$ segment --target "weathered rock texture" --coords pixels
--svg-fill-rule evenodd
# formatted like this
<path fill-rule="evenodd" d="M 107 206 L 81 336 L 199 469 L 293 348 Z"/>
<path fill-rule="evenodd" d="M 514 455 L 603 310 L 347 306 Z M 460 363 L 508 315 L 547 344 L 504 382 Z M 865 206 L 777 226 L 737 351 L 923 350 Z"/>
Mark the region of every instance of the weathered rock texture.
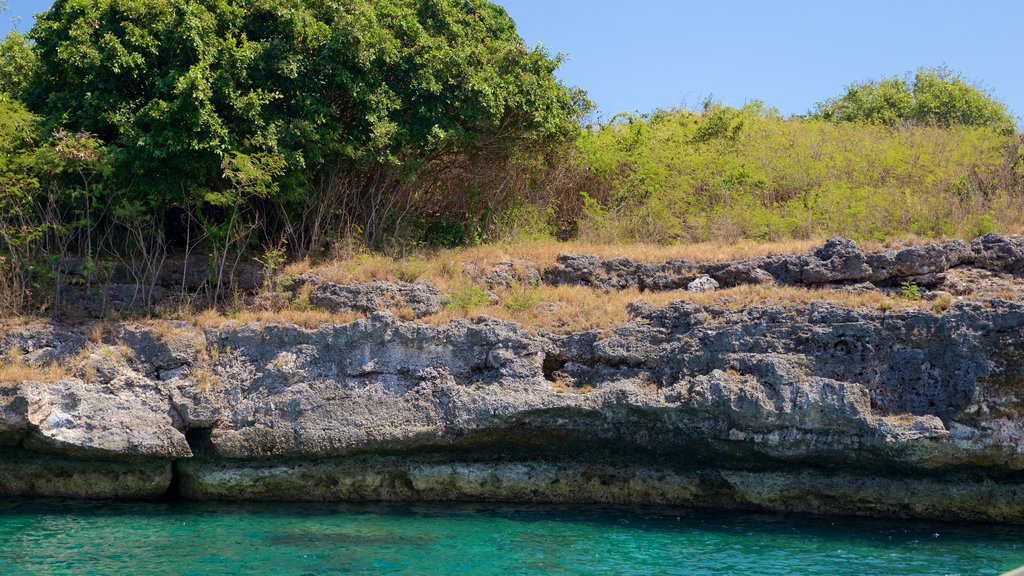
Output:
<path fill-rule="evenodd" d="M 941 286 L 947 279 L 947 271 L 959 267 L 1013 274 L 1024 273 L 1024 239 L 992 234 L 968 243 L 961 240 L 954 240 L 874 253 L 861 251 L 854 242 L 841 238 L 830 239 L 820 249 L 804 254 L 767 256 L 730 262 L 701 263 L 679 259 L 660 264 L 639 263 L 623 258 L 605 260 L 593 255 L 566 254 L 559 257 L 558 264 L 545 270 L 542 276 L 547 283 L 592 286 L 609 290 L 631 288 L 654 291 L 683 289 L 702 276 L 708 276 L 724 287 L 770 283 L 801 286 L 846 285 L 869 283 L 874 286 L 890 286 L 911 281 L 923 287 Z"/>
<path fill-rule="evenodd" d="M 631 322 L 609 333 L 537 334 L 491 318 L 435 326 L 399 321 L 385 312 L 348 324 L 309 330 L 291 326 L 238 325 L 202 331 L 183 323 L 114 325 L 100 345 L 64 325 L 32 325 L 11 329 L 0 338 L 0 347 L 19 349 L 28 363 L 77 358 L 78 372 L 55 382 L 17 382 L 0 385 L 0 495 L 156 498 L 168 492 L 189 498 L 282 500 L 399 499 L 651 503 L 870 515 L 1024 522 L 1024 302 L 997 300 L 957 303 L 940 316 L 924 310 L 889 312 L 846 309 L 826 304 L 729 310 L 677 302 L 664 308 L 634 305 Z M 881 269 L 839 243 L 817 255 L 827 273 L 862 281 Z M 927 273 L 933 268 L 906 265 L 898 256 L 885 260 L 886 269 Z"/>
<path fill-rule="evenodd" d="M 368 313 L 393 308 L 409 308 L 417 319 L 442 311 L 444 306 L 442 294 L 434 285 L 424 282 L 409 283 L 400 281 L 392 282 L 377 282 L 354 282 L 350 284 L 321 283 L 314 288 L 310 295 L 310 301 L 313 306 L 333 311 L 347 311 Z"/>

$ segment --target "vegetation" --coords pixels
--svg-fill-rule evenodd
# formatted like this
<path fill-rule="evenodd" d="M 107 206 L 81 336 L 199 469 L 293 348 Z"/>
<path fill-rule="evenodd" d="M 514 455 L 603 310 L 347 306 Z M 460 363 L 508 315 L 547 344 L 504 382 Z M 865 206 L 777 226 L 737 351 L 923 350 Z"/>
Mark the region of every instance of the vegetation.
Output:
<path fill-rule="evenodd" d="M 15 32 L 0 43 L 0 311 L 54 311 L 72 290 L 97 290 L 124 269 L 119 281 L 142 285 L 150 298 L 168 259 L 203 255 L 204 303 L 220 306 L 234 294 L 236 269 L 243 261 L 257 261 L 272 274 L 297 260 L 328 261 L 338 269 L 378 262 L 388 277 L 411 281 L 432 273 L 424 258 L 399 258 L 444 247 L 475 246 L 513 240 L 554 253 L 554 239 L 598 243 L 642 242 L 668 246 L 696 242 L 740 243 L 807 240 L 835 234 L 875 240 L 906 236 L 967 236 L 1024 225 L 1024 164 L 1014 118 L 991 95 L 946 69 L 923 69 L 914 75 L 850 86 L 845 95 L 818 105 L 807 117 L 785 118 L 758 102 L 737 109 L 708 102 L 703 111 L 666 110 L 643 116 L 626 114 L 594 127 L 580 124 L 591 105 L 582 91 L 561 84 L 554 75 L 562 59 L 525 46 L 505 10 L 485 0 L 57 0 L 26 35 Z M 510 314 L 533 314 L 547 295 L 541 287 L 519 286 L 498 304 L 471 284 L 454 286 L 453 314 L 489 305 Z M 462 263 L 450 260 L 448 277 L 456 277 Z"/>
<path fill-rule="evenodd" d="M 484 239 L 498 221 L 508 221 L 531 200 L 523 197 L 527 183 L 545 167 L 551 154 L 577 137 L 580 117 L 590 106 L 582 92 L 562 86 L 553 75 L 560 61 L 539 49 L 527 49 L 504 10 L 484 0 L 303 0 L 240 2 L 224 0 L 59 0 L 35 22 L 30 45 L 17 33 L 6 39 L 0 52 L 3 124 L 25 128 L 4 133 L 4 222 L 19 221 L 18 238 L 4 239 L 5 266 L 24 284 L 30 276 L 38 284 L 37 262 L 74 254 L 94 264 L 141 255 L 129 264 L 144 284 L 170 250 L 208 253 L 212 294 L 230 291 L 233 269 L 244 255 L 288 248 L 294 254 L 321 254 L 346 243 L 397 250 L 433 237 L 453 244 Z"/>
<path fill-rule="evenodd" d="M 834 235 L 880 239 L 910 233 L 925 236 L 971 236 L 1020 225 L 1024 207 L 1024 164 L 1020 162 L 1019 137 L 989 126 L 941 125 L 910 122 L 894 126 L 868 122 L 835 123 L 812 118 L 786 118 L 756 102 L 739 109 L 710 104 L 701 113 L 684 110 L 663 111 L 644 117 L 626 115 L 581 137 L 580 161 L 590 176 L 580 235 L 591 240 L 672 242 L 752 238 L 766 240 Z"/>
<path fill-rule="evenodd" d="M 966 81 L 961 74 L 944 68 L 923 68 L 916 73 L 912 80 L 908 77 L 894 77 L 880 81 L 851 85 L 844 96 L 818 104 L 813 116 L 833 122 L 866 122 L 894 126 L 906 122 L 946 126 L 962 125 L 967 126 L 990 127 L 1007 134 L 1013 134 L 1017 123 L 1004 104 L 992 98 L 990 94 Z"/>

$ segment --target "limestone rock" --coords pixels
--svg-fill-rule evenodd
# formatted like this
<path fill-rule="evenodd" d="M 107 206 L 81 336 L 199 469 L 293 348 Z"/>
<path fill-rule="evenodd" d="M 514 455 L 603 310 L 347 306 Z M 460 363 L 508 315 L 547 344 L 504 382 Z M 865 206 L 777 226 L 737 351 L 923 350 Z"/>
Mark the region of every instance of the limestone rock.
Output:
<path fill-rule="evenodd" d="M 701 276 L 689 283 L 687 287 L 687 291 L 700 293 L 709 292 L 713 292 L 719 288 L 719 283 L 709 276 Z"/>
<path fill-rule="evenodd" d="M 990 234 L 973 241 L 971 247 L 974 253 L 977 264 L 981 267 L 995 271 L 1004 271 L 1016 274 L 1024 273 L 1024 239 L 996 234 Z"/>
<path fill-rule="evenodd" d="M 348 311 L 370 313 L 386 310 L 390 308 L 409 308 L 418 319 L 443 310 L 443 296 L 435 286 L 426 282 L 379 282 L 355 282 L 348 284 L 323 283 L 315 287 L 310 296 L 310 301 L 315 307 L 333 311 Z"/>
<path fill-rule="evenodd" d="M 712 275 L 715 280 L 721 285 L 727 287 L 732 287 L 751 284 L 770 284 L 775 282 L 775 277 L 752 262 L 740 262 L 727 265 L 724 269 L 714 271 Z"/>
<path fill-rule="evenodd" d="M 174 428 L 167 395 L 151 384 L 123 378 L 109 383 L 87 383 L 71 380 L 63 380 L 49 383 L 35 382 L 26 383 L 23 394 L 27 425 L 26 448 L 66 455 L 121 459 L 170 459 L 192 456 L 183 434 Z"/>
<path fill-rule="evenodd" d="M 801 275 L 801 282 L 805 284 L 824 284 L 848 282 L 858 282 L 868 279 L 871 273 L 871 269 L 868 265 L 864 253 L 859 250 L 853 241 L 843 238 L 830 238 L 824 246 L 813 253 L 813 257 L 805 260 Z"/>
<path fill-rule="evenodd" d="M 824 303 L 736 307 L 698 305 L 685 299 L 662 306 L 635 302 L 628 321 L 614 330 L 551 335 L 488 317 L 439 325 L 400 321 L 384 311 L 350 323 L 307 329 L 290 325 L 231 324 L 201 331 L 183 324 L 115 323 L 101 335 L 107 341 L 84 343 L 80 329 L 46 322 L 25 326 L 0 337 L 30 358 L 77 357 L 72 376 L 52 382 L 0 382 L 0 495 L 153 496 L 174 486 L 191 497 L 281 499 L 466 499 L 563 502 L 690 503 L 800 510 L 1024 522 L 1024 392 L 1024 301 L 989 300 L 954 302 L 940 315 L 927 308 L 890 311 L 850 308 Z M 835 241 L 818 254 L 764 258 L 756 267 L 781 278 L 790 265 L 816 258 L 818 274 L 850 282 L 870 267 L 848 242 Z M 614 281 L 611 271 L 633 269 L 621 262 L 593 269 L 595 281 Z M 888 270 L 927 272 L 925 265 L 899 265 Z"/>
<path fill-rule="evenodd" d="M 542 281 L 541 273 L 535 262 L 523 260 L 502 260 L 486 276 L 485 282 L 491 289 L 512 287 L 513 285 L 526 286 L 538 286 Z"/>

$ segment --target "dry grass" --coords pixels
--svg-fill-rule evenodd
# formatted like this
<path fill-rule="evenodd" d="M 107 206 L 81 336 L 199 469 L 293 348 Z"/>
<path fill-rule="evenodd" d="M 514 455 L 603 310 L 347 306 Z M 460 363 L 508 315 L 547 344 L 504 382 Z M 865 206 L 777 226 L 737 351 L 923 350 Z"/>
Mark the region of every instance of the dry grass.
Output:
<path fill-rule="evenodd" d="M 145 327 L 148 333 L 157 339 L 165 343 L 171 342 L 178 338 L 186 335 L 190 332 L 189 328 L 183 326 L 167 320 L 149 320 L 142 323 Z"/>
<path fill-rule="evenodd" d="M 187 319 L 195 326 L 203 329 L 214 328 L 220 328 L 230 323 L 237 324 L 245 324 L 254 323 L 272 325 L 291 324 L 306 328 L 314 328 L 328 324 L 346 324 L 364 317 L 364 314 L 352 312 L 335 313 L 323 310 L 297 309 L 267 310 L 242 310 L 223 313 L 213 309 L 209 309 L 194 315 Z"/>
<path fill-rule="evenodd" d="M 31 316 L 23 315 L 14 315 L 8 316 L 0 317 L 0 331 L 6 333 L 32 324 L 39 321 L 39 319 Z"/>
<path fill-rule="evenodd" d="M 735 242 L 712 242 L 670 245 L 633 243 L 627 244 L 609 244 L 578 242 L 520 242 L 512 244 L 492 244 L 484 246 L 435 251 L 429 254 L 403 258 L 396 258 L 371 254 L 361 254 L 349 259 L 326 262 L 314 265 L 308 261 L 294 262 L 283 270 L 285 275 L 313 273 L 337 283 L 401 280 L 407 281 L 428 280 L 443 290 L 449 289 L 461 279 L 476 272 L 489 270 L 503 260 L 533 261 L 541 269 L 555 265 L 559 255 L 569 253 L 592 254 L 606 259 L 626 258 L 645 263 L 660 263 L 675 259 L 685 259 L 697 262 L 714 262 L 745 259 L 773 254 L 792 254 L 810 251 L 823 245 L 825 238 L 804 240 L 791 240 L 776 242 L 739 241 Z M 874 251 L 935 241 L 912 236 L 896 240 L 859 243 L 863 250 Z"/>
<path fill-rule="evenodd" d="M 26 363 L 20 350 L 12 347 L 0 360 L 0 383 L 20 383 L 28 381 L 47 382 L 54 382 L 68 377 L 68 370 L 63 366 L 56 365 L 43 367 L 36 366 Z"/>
<path fill-rule="evenodd" d="M 657 263 L 679 258 L 702 262 L 734 260 L 767 255 L 808 252 L 822 245 L 824 238 L 766 243 L 750 241 L 667 245 L 537 241 L 444 250 L 402 259 L 373 254 L 358 254 L 351 258 L 314 265 L 307 261 L 294 262 L 283 270 L 284 275 L 315 273 L 337 283 L 384 280 L 430 281 L 456 301 L 452 306 L 422 321 L 438 325 L 457 319 L 472 319 L 484 315 L 515 322 L 523 326 L 558 332 L 605 330 L 628 322 L 627 304 L 640 301 L 661 307 L 675 300 L 687 300 L 699 305 L 714 305 L 734 309 L 761 304 L 804 305 L 816 300 L 853 308 L 887 310 L 910 308 L 930 309 L 940 314 L 954 302 L 949 297 L 930 302 L 907 300 L 876 291 L 860 293 L 831 289 L 815 289 L 769 285 L 750 285 L 708 293 L 677 291 L 650 293 L 628 290 L 611 292 L 576 286 L 520 286 L 496 291 L 497 302 L 490 302 L 481 278 L 502 260 L 531 261 L 541 269 L 555 264 L 558 256 L 565 253 L 585 253 L 607 258 L 627 257 L 635 261 Z M 225 311 L 183 308 L 170 315 L 200 329 L 219 328 L 229 324 L 296 325 L 308 329 L 330 324 L 346 324 L 366 316 L 355 312 L 336 313 L 312 308 L 308 298 L 313 285 L 305 284 L 291 300 L 282 292 L 279 299 L 254 306 L 241 306 Z M 882 243 L 862 242 L 860 247 L 868 252 L 934 241 L 910 236 Z M 146 324 L 161 339 L 175 338 L 183 328 L 162 320 Z M 93 344 L 104 340 L 112 333 L 108 324 L 97 323 L 89 336 Z M 413 320 L 412 310 L 396 306 L 388 310 L 402 320 Z M 24 326 L 27 318 L 0 319 L 0 326 Z M 991 296 L 1015 299 L 1021 295 L 1009 291 Z"/>
<path fill-rule="evenodd" d="M 913 301 L 876 292 L 857 293 L 832 289 L 809 289 L 796 287 L 767 285 L 748 285 L 709 293 L 695 293 L 687 291 L 643 292 L 633 289 L 610 292 L 579 286 L 539 287 L 531 289 L 534 294 L 535 305 L 524 308 L 508 306 L 509 298 L 520 294 L 517 289 L 498 291 L 500 303 L 482 305 L 464 309 L 451 308 L 422 320 L 434 324 L 443 324 L 459 318 L 471 319 L 483 315 L 515 322 L 525 327 L 537 328 L 559 333 L 593 330 L 608 330 L 622 325 L 629 321 L 627 305 L 634 302 L 645 302 L 660 308 L 674 301 L 686 300 L 701 306 L 713 305 L 735 310 L 755 305 L 769 304 L 799 307 L 819 300 L 847 307 L 872 310 L 925 309 L 944 310 L 932 302 L 921 300 Z"/>

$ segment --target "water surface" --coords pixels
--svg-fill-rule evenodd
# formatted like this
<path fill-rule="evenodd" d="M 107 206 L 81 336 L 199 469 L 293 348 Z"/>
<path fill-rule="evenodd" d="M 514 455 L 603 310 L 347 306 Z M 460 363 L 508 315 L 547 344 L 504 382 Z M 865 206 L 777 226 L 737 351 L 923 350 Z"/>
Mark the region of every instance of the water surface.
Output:
<path fill-rule="evenodd" d="M 443 505 L 225 505 L 201 504 L 0 502 L 0 575 L 40 574 L 195 575 L 211 574 L 476 575 L 809 575 L 997 575 L 1024 563 L 1024 529 L 1014 527 L 685 511 L 660 508 L 632 509 Z"/>

